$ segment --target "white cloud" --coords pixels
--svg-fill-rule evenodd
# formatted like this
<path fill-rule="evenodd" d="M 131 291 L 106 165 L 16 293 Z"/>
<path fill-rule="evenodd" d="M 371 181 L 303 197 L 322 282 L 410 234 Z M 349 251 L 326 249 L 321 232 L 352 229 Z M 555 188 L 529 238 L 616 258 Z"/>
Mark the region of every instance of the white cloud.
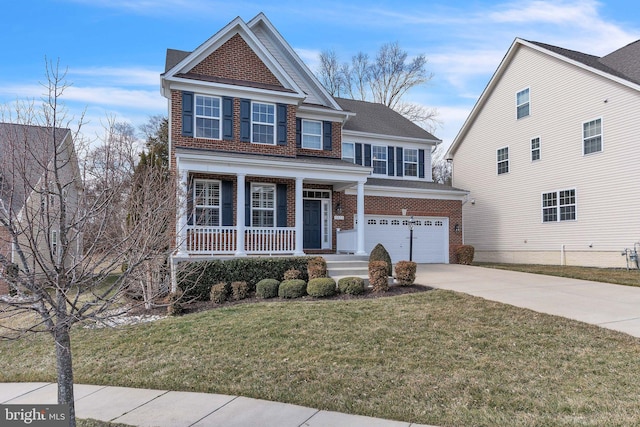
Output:
<path fill-rule="evenodd" d="M 139 67 L 91 67 L 93 68 L 76 69 L 70 70 L 69 75 L 70 80 L 75 80 L 74 77 L 77 76 L 86 77 L 104 82 L 106 81 L 113 84 L 126 85 L 130 85 L 159 86 L 160 76 L 161 72 L 155 69 L 150 69 Z"/>

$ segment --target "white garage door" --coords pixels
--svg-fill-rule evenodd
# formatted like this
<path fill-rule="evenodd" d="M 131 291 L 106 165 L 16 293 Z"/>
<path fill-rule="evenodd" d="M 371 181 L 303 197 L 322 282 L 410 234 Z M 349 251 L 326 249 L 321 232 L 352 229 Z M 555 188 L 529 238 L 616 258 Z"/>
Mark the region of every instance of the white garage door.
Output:
<path fill-rule="evenodd" d="M 409 238 L 410 234 L 407 217 L 397 216 L 387 216 L 365 215 L 365 250 L 369 253 L 378 243 L 382 243 L 389 253 L 393 263 L 402 260 L 409 260 L 410 254 Z M 414 217 L 415 223 L 413 233 L 413 261 L 420 263 L 448 263 L 448 244 L 449 240 L 448 231 L 448 217 Z"/>

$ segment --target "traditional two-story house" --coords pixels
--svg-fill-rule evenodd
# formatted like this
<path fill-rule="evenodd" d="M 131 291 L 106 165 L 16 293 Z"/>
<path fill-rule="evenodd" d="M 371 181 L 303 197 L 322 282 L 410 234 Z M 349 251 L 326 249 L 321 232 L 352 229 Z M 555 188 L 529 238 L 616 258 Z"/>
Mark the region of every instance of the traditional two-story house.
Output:
<path fill-rule="evenodd" d="M 624 267 L 627 262 L 621 251 L 640 241 L 640 216 L 636 207 L 640 174 L 640 152 L 637 148 L 640 104 L 640 40 L 601 57 L 516 38 L 447 153 L 453 161 L 453 184 L 470 190 L 469 202 L 464 205 L 464 240 L 475 247 L 477 260 L 486 261 Z"/>
<path fill-rule="evenodd" d="M 421 262 L 448 262 L 454 246 L 461 243 L 461 204 L 467 192 L 431 182 L 431 153 L 440 140 L 384 105 L 332 97 L 263 14 L 247 22 L 238 17 L 193 51 L 167 50 L 166 71 L 161 75 L 162 93 L 168 100 L 170 123 L 170 165 L 182 186 L 176 232 L 176 258 L 215 255 L 343 253 L 367 254 L 379 241 L 386 246 L 395 261 L 409 258 L 409 222 L 414 219 L 414 260 Z"/>

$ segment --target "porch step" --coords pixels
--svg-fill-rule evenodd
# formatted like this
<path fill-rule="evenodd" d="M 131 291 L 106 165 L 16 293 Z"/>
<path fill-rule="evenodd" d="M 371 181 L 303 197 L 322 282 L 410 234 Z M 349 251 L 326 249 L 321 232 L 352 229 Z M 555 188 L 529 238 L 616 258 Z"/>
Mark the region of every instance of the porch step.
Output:
<path fill-rule="evenodd" d="M 340 255 L 327 255 L 323 257 L 327 264 L 327 276 L 333 278 L 337 282 L 344 277 L 357 277 L 362 278 L 365 282 L 365 286 L 369 287 L 368 264 L 368 256 Z M 391 276 L 388 283 L 393 284 L 393 278 Z"/>

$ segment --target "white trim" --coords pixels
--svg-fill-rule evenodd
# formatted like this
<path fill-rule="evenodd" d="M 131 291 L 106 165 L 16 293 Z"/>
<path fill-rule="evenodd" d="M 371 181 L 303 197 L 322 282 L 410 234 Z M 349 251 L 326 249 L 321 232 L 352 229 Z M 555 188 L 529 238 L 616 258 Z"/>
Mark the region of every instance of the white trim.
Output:
<path fill-rule="evenodd" d="M 455 200 L 464 201 L 469 193 L 461 190 L 440 190 L 426 189 L 402 188 L 383 186 L 379 186 L 365 185 L 365 195 L 369 196 L 399 198 L 428 199 L 441 200 Z M 354 188 L 345 188 L 345 194 L 350 195 L 356 195 L 356 192 Z"/>
<path fill-rule="evenodd" d="M 346 130 L 342 129 L 342 133 L 343 139 L 356 138 L 362 138 L 366 140 L 377 139 L 387 141 L 391 145 L 411 143 L 418 144 L 422 149 L 426 145 L 436 146 L 443 141 L 436 139 L 425 139 L 387 135 L 365 132 Z"/>
<path fill-rule="evenodd" d="M 583 156 L 589 156 L 604 152 L 604 121 L 602 116 L 585 121 L 583 121 L 581 125 L 581 131 L 582 153 Z M 584 129 L 584 125 L 593 122 L 600 120 L 600 150 L 591 152 L 589 153 L 585 153 L 585 142 Z M 593 137 L 588 138 L 594 138 Z"/>
<path fill-rule="evenodd" d="M 167 92 L 163 92 L 163 96 L 170 98 L 170 90 L 196 92 L 201 94 L 239 98 L 248 98 L 258 101 L 277 103 L 282 103 L 292 105 L 298 105 L 306 96 L 289 92 L 240 86 L 209 82 L 180 78 L 166 79 L 170 84 Z"/>

